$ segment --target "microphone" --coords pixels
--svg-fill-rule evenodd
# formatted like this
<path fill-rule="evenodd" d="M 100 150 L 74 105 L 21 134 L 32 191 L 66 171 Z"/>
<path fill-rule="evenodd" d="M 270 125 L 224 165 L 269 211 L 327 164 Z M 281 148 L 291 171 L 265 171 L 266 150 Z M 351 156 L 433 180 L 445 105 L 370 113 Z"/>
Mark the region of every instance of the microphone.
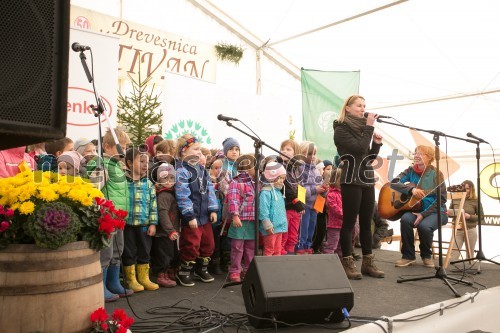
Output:
<path fill-rule="evenodd" d="M 377 119 L 380 118 L 380 119 L 387 118 L 392 118 L 391 116 L 379 115 L 377 115 Z M 370 112 L 364 112 L 364 115 L 362 115 L 366 118 L 368 117 L 369 113 Z"/>
<path fill-rule="evenodd" d="M 476 136 L 469 132 L 465 135 L 468 137 L 474 138 L 475 139 L 480 142 L 488 144 L 490 143 Z"/>
<path fill-rule="evenodd" d="M 220 113 L 217 117 L 218 120 L 225 121 L 239 121 L 238 119 L 230 117 L 225 116 L 221 114 Z"/>
<path fill-rule="evenodd" d="M 91 49 L 90 46 L 83 45 L 78 43 L 79 42 L 74 42 L 71 47 L 74 52 L 84 52 L 85 50 L 89 50 Z"/>

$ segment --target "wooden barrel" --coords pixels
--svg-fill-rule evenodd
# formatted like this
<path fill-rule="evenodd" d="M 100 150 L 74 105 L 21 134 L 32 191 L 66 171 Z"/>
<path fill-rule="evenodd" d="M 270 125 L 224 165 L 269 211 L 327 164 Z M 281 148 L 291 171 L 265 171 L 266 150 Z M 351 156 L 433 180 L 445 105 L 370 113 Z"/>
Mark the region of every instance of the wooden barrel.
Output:
<path fill-rule="evenodd" d="M 75 242 L 66 245 L 56 250 L 42 249 L 33 245 L 13 244 L 0 251 L 0 332 L 59 332 L 63 333 L 88 331 L 91 325 L 90 314 L 99 307 L 104 307 L 104 300 L 102 280 L 102 274 L 98 252 L 90 249 L 87 242 Z"/>

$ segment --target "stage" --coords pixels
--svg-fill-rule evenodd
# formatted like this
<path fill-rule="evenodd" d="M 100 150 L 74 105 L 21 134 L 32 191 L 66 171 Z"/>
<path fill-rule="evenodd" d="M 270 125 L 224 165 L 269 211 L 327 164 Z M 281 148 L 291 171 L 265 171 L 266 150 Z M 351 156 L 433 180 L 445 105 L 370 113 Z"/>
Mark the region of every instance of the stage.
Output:
<path fill-rule="evenodd" d="M 237 313 L 246 315 L 241 286 L 223 288 L 225 276 L 217 276 L 215 282 L 206 284 L 199 282 L 193 287 L 184 287 L 178 286 L 170 289 L 162 288 L 156 291 L 144 291 L 134 295 L 128 299 L 121 299 L 116 302 L 105 304 L 108 312 L 121 307 L 132 316 L 131 306 L 138 317 L 146 320 L 136 319 L 136 323 L 132 328 L 132 332 L 174 332 L 173 327 L 186 327 L 191 322 L 199 322 L 205 317 L 213 316 L 212 322 L 226 322 L 227 326 L 222 329 L 215 324 L 206 326 L 198 332 L 221 332 L 254 331 L 255 328 L 242 326 L 238 329 L 230 323 L 243 323 L 243 316 L 231 315 Z M 374 250 L 377 266 L 385 272 L 385 278 L 379 279 L 365 277 L 361 280 L 349 280 L 354 292 L 354 305 L 350 313 L 354 320 L 358 317 L 373 318 L 392 317 L 438 303 L 453 303 L 465 298 L 456 298 L 448 286 L 440 279 L 435 278 L 411 282 L 397 283 L 397 279 L 413 277 L 435 275 L 435 269 L 424 267 L 420 259 L 412 266 L 400 268 L 394 267 L 394 262 L 401 257 L 399 252 L 387 250 Z M 469 270 L 467 274 L 456 272 L 455 267 L 463 267 L 463 265 L 449 266 L 446 272 L 449 277 L 466 280 L 473 283 L 472 287 L 459 284 L 452 284 L 459 294 L 469 299 L 472 295 L 479 299 L 483 290 L 496 290 L 500 288 L 489 289 L 500 285 L 500 266 L 482 261 L 480 274 L 473 274 L 476 270 Z M 341 323 L 328 325 L 328 329 L 316 326 L 280 327 L 277 331 L 288 332 L 330 332 L 337 327 L 339 332 L 346 329 L 348 323 L 345 321 Z M 471 309 L 482 305 L 472 300 L 452 308 L 454 312 L 471 323 L 485 319 L 476 315 Z M 173 321 L 188 313 L 188 310 L 167 308 L 174 305 L 179 307 L 201 311 L 191 313 L 181 326 L 169 325 Z M 496 311 L 500 305 L 500 297 L 496 296 L 492 311 Z M 364 325 L 353 320 L 352 327 L 357 327 L 356 332 L 365 332 L 359 326 Z M 444 320 L 438 313 L 431 316 L 434 321 Z M 381 327 L 371 328 L 370 332 L 383 332 Z M 149 314 L 145 311 L 152 310 L 159 315 Z M 358 269 L 362 262 L 357 262 Z"/>

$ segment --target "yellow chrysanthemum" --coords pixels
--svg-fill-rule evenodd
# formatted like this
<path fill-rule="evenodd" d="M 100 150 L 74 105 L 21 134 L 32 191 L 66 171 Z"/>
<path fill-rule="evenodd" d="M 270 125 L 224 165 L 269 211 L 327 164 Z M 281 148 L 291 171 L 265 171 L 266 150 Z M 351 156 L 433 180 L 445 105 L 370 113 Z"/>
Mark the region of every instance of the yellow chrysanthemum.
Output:
<path fill-rule="evenodd" d="M 33 213 L 35 208 L 35 204 L 34 203 L 30 201 L 26 201 L 19 206 L 19 211 L 21 214 L 28 215 Z"/>
<path fill-rule="evenodd" d="M 51 186 L 46 186 L 42 187 L 37 188 L 39 192 L 36 197 L 45 201 L 50 202 L 57 200 L 59 197 L 59 196 L 56 192 Z"/>
<path fill-rule="evenodd" d="M 81 201 L 81 202 L 83 206 L 87 206 L 87 207 L 92 205 L 93 203 L 93 199 L 91 198 L 86 198 Z"/>

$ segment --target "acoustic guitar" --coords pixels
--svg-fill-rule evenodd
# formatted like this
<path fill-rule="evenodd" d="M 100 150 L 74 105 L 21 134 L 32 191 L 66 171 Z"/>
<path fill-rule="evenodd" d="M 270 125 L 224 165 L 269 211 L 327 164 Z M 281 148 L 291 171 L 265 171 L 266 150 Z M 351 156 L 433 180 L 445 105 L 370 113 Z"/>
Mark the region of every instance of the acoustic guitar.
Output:
<path fill-rule="evenodd" d="M 395 190 L 390 187 L 391 183 L 386 183 L 381 189 L 379 194 L 378 207 L 378 212 L 381 217 L 393 221 L 400 219 L 403 214 L 408 211 L 419 212 L 421 209 L 420 200 L 413 197 L 413 196 L 402 193 Z"/>

